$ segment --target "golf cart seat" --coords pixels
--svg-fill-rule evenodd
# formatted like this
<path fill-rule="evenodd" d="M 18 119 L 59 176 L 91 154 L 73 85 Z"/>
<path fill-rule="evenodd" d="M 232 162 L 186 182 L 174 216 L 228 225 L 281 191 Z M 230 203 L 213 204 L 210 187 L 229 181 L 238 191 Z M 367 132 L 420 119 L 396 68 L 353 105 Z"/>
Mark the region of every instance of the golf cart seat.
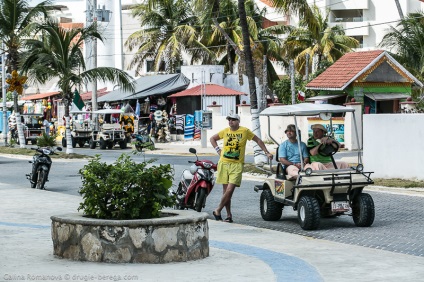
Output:
<path fill-rule="evenodd" d="M 105 130 L 120 130 L 121 128 L 121 127 L 119 123 L 107 124 L 106 123 L 102 125 L 102 129 Z"/>
<path fill-rule="evenodd" d="M 275 153 L 277 164 L 277 166 L 276 177 L 280 179 L 287 180 L 287 177 L 286 166 L 280 162 L 279 161 L 279 145 L 276 150 L 276 155 Z"/>

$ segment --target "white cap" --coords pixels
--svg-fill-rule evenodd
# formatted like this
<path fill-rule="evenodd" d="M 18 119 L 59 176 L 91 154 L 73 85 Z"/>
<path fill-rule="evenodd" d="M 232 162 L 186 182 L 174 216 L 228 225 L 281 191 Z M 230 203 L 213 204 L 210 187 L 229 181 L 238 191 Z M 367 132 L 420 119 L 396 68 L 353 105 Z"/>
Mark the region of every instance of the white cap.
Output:
<path fill-rule="evenodd" d="M 229 114 L 229 116 L 228 114 L 226 118 L 227 120 L 231 118 L 232 119 L 236 119 L 240 121 L 240 116 L 236 114 Z"/>

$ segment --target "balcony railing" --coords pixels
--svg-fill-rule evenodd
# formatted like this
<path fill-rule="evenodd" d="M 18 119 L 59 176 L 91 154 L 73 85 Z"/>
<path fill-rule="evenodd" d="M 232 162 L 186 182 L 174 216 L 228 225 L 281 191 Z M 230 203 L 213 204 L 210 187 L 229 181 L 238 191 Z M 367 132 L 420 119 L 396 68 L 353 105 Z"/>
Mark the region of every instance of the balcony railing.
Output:
<path fill-rule="evenodd" d="M 334 22 L 363 22 L 364 20 L 364 18 L 362 17 L 335 17 L 334 20 Z"/>

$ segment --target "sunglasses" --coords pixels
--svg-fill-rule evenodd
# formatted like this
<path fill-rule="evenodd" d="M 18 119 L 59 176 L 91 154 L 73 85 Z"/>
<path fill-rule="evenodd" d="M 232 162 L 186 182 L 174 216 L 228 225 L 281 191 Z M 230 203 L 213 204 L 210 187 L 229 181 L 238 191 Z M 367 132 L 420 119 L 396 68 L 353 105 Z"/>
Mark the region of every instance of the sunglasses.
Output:
<path fill-rule="evenodd" d="M 230 118 L 226 119 L 229 121 L 238 121 L 238 119 Z"/>

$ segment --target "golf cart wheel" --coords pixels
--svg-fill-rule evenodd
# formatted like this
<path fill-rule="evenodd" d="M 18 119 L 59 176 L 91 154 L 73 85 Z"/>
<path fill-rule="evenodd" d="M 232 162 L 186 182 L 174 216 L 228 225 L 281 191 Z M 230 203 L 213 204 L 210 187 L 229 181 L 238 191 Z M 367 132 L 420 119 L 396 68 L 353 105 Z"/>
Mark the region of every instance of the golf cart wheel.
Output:
<path fill-rule="evenodd" d="M 262 191 L 260 198 L 260 210 L 262 218 L 266 221 L 275 221 L 280 219 L 281 217 L 284 205 L 275 201 L 271 191 L 268 189 Z"/>
<path fill-rule="evenodd" d="M 112 142 L 111 142 L 107 144 L 108 149 L 112 149 L 113 148 L 115 144 Z"/>
<path fill-rule="evenodd" d="M 85 143 L 85 141 L 83 140 L 79 140 L 78 143 L 79 147 L 82 148 L 84 147 Z"/>
<path fill-rule="evenodd" d="M 300 225 L 302 229 L 307 230 L 314 230 L 318 228 L 320 223 L 320 209 L 318 201 L 316 198 L 309 196 L 301 196 L 298 206 L 298 220 Z"/>
<path fill-rule="evenodd" d="M 37 144 L 37 140 L 36 139 L 32 139 L 31 141 L 31 145 L 36 145 Z"/>
<path fill-rule="evenodd" d="M 104 139 L 102 138 L 100 138 L 99 145 L 100 149 L 104 149 L 102 150 L 106 149 L 106 143 Z"/>
<path fill-rule="evenodd" d="M 355 225 L 359 227 L 367 227 L 371 226 L 374 220 L 375 216 L 375 210 L 374 203 L 372 198 L 369 194 L 365 193 L 361 193 L 353 200 L 352 207 L 352 215 Z"/>
<path fill-rule="evenodd" d="M 126 149 L 127 147 L 127 140 L 126 139 L 120 142 L 119 143 L 120 148 L 122 149 Z"/>
<path fill-rule="evenodd" d="M 89 144 L 90 149 L 95 149 L 96 147 L 96 142 L 92 139 L 90 139 Z"/>
<path fill-rule="evenodd" d="M 76 148 L 76 143 L 77 145 L 76 139 L 72 136 L 71 135 L 71 140 L 72 148 Z"/>

